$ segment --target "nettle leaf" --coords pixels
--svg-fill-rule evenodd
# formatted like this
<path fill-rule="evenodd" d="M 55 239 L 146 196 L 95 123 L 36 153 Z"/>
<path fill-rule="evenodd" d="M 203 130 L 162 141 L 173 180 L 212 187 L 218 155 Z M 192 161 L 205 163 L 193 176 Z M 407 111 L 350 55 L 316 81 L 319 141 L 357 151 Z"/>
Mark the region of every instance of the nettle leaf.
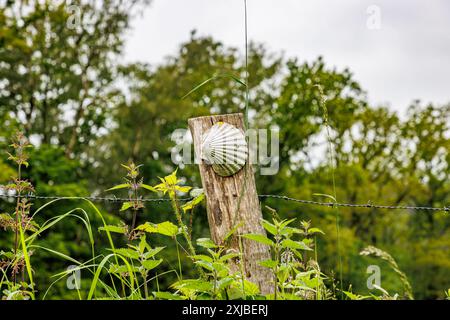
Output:
<path fill-rule="evenodd" d="M 156 228 L 155 224 L 151 224 L 150 222 L 145 222 L 145 223 L 140 225 L 135 228 L 135 230 L 140 231 L 150 232 L 149 233 L 155 232 Z"/>
<path fill-rule="evenodd" d="M 132 202 L 124 202 L 122 205 L 121 209 L 120 210 L 120 211 L 124 211 L 128 209 L 133 206 Z"/>
<path fill-rule="evenodd" d="M 176 176 L 178 168 L 176 170 L 169 175 L 164 178 L 165 181 L 170 185 L 174 185 L 178 183 L 179 181 Z"/>
<path fill-rule="evenodd" d="M 127 228 L 128 227 L 124 226 L 107 225 L 98 228 L 99 231 L 106 231 L 116 233 L 124 234 L 127 232 Z"/>
<path fill-rule="evenodd" d="M 276 226 L 266 220 L 263 219 L 262 222 L 263 227 L 270 233 L 273 235 L 276 235 L 277 233 L 277 231 Z"/>
<path fill-rule="evenodd" d="M 274 246 L 274 242 L 265 236 L 260 234 L 244 234 L 246 235 L 242 235 L 242 237 L 265 244 L 270 246 Z"/>
<path fill-rule="evenodd" d="M 139 259 L 139 253 L 131 249 L 127 248 L 120 248 L 114 250 L 115 253 L 123 256 L 126 257 L 133 259 Z"/>
<path fill-rule="evenodd" d="M 250 281 L 246 280 L 244 280 L 244 290 L 247 295 L 251 296 L 259 294 L 260 290 L 258 285 Z"/>
<path fill-rule="evenodd" d="M 213 267 L 212 263 L 201 260 L 197 261 L 194 262 L 194 263 L 200 266 L 209 271 L 214 271 L 214 267 Z"/>
<path fill-rule="evenodd" d="M 141 236 L 141 239 L 139 243 L 138 249 L 140 254 L 143 254 L 146 249 L 150 249 L 151 248 L 148 244 L 146 240 L 146 236 L 145 234 Z"/>
<path fill-rule="evenodd" d="M 148 259 L 154 256 L 164 249 L 166 247 L 157 247 L 152 249 L 151 249 L 144 253 L 143 257 L 146 259 Z"/>
<path fill-rule="evenodd" d="M 132 186 L 128 183 L 123 184 L 117 185 L 113 187 L 106 190 L 107 191 L 117 190 L 120 189 L 129 188 Z"/>
<path fill-rule="evenodd" d="M 145 184 L 141 183 L 143 184 L 140 184 L 140 188 L 141 187 L 150 191 L 154 192 L 158 192 L 155 188 L 149 185 Z"/>
<path fill-rule="evenodd" d="M 221 262 L 213 262 L 212 265 L 214 269 L 217 273 L 219 277 L 223 277 L 227 275 L 229 272 L 229 270 L 225 264 Z"/>
<path fill-rule="evenodd" d="M 196 240 L 197 245 L 198 245 L 205 248 L 216 248 L 218 247 L 211 239 L 207 238 L 200 238 Z"/>
<path fill-rule="evenodd" d="M 184 300 L 187 298 L 168 292 L 159 291 L 157 292 L 153 292 L 153 294 L 157 299 L 172 300 Z"/>
<path fill-rule="evenodd" d="M 176 236 L 179 232 L 178 227 L 172 223 L 168 221 L 163 222 L 158 224 L 154 224 L 147 222 L 137 227 L 135 230 L 142 231 L 150 233 L 157 233 L 172 237 Z"/>
<path fill-rule="evenodd" d="M 228 261 L 228 260 L 236 258 L 240 256 L 240 254 L 238 253 L 228 253 L 230 254 L 226 254 L 221 257 L 220 257 L 219 261 L 222 262 Z"/>
<path fill-rule="evenodd" d="M 280 228 L 282 228 L 282 229 L 289 225 L 291 223 L 295 221 L 297 219 L 295 218 L 288 220 L 283 220 L 280 224 Z"/>
<path fill-rule="evenodd" d="M 286 239 L 281 242 L 282 247 L 286 248 L 304 250 L 311 251 L 313 250 L 304 243 L 300 241 L 294 241 L 290 239 Z"/>
<path fill-rule="evenodd" d="M 167 221 L 157 224 L 157 233 L 173 237 L 177 235 L 179 230 L 178 231 L 178 227 L 172 223 L 168 221 Z"/>
<path fill-rule="evenodd" d="M 206 195 L 202 194 L 197 197 L 183 205 L 182 208 L 184 212 L 189 211 L 187 210 L 192 210 L 193 208 L 204 200 L 205 196 Z"/>
<path fill-rule="evenodd" d="M 177 186 L 179 185 L 175 186 L 175 189 L 180 192 L 186 193 L 189 192 L 190 189 L 191 191 L 192 187 L 188 186 Z"/>
<path fill-rule="evenodd" d="M 206 281 L 198 279 L 187 279 L 189 280 L 184 280 L 177 282 L 174 286 L 179 289 L 188 289 L 201 292 L 208 292 L 212 291 L 213 287 L 213 283 L 211 282 Z"/>
<path fill-rule="evenodd" d="M 219 289 L 223 289 L 231 285 L 234 281 L 235 280 L 231 277 L 225 277 L 218 281 L 218 285 Z"/>
<path fill-rule="evenodd" d="M 142 267 L 143 265 L 145 269 L 150 270 L 151 270 L 157 267 L 163 260 L 164 259 L 160 259 L 158 260 L 146 260 L 142 261 Z"/>
<path fill-rule="evenodd" d="M 317 228 L 310 228 L 309 230 L 308 228 L 308 233 L 311 234 L 318 233 L 325 234 L 321 229 Z"/>
<path fill-rule="evenodd" d="M 266 267 L 272 269 L 276 267 L 277 265 L 277 261 L 275 261 L 271 259 L 266 259 L 268 260 L 265 260 L 258 262 L 260 266 Z"/>

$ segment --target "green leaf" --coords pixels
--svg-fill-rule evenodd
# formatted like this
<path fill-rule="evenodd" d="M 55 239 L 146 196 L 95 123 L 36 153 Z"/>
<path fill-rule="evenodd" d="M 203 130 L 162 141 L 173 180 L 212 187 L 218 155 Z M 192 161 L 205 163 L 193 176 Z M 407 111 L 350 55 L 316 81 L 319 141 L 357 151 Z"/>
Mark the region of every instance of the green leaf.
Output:
<path fill-rule="evenodd" d="M 258 262 L 260 266 L 266 267 L 272 269 L 276 267 L 277 265 L 277 261 L 275 261 L 271 259 L 266 259 L 268 260 L 265 260 Z"/>
<path fill-rule="evenodd" d="M 140 188 L 141 187 L 150 191 L 154 192 L 158 192 L 155 188 L 149 185 L 145 184 L 140 184 Z"/>
<path fill-rule="evenodd" d="M 178 234 L 178 227 L 172 223 L 168 221 L 166 221 L 156 225 L 156 232 L 164 235 L 173 237 Z"/>
<path fill-rule="evenodd" d="M 159 291 L 157 292 L 153 292 L 153 294 L 157 299 L 172 300 L 185 300 L 186 298 L 169 292 Z"/>
<path fill-rule="evenodd" d="M 132 202 L 124 202 L 122 205 L 122 206 L 120 210 L 120 211 L 124 211 L 130 208 L 131 206 L 132 208 Z"/>
<path fill-rule="evenodd" d="M 132 186 L 128 183 L 123 184 L 117 185 L 111 188 L 106 190 L 106 191 L 110 191 L 119 189 L 128 188 Z"/>
<path fill-rule="evenodd" d="M 246 280 L 244 280 L 244 289 L 246 294 L 251 296 L 259 294 L 259 289 L 258 285 L 250 281 Z"/>
<path fill-rule="evenodd" d="M 311 251 L 313 250 L 304 243 L 300 241 L 294 241 L 290 239 L 286 239 L 281 242 L 282 247 L 286 248 L 304 250 Z"/>
<path fill-rule="evenodd" d="M 308 228 L 308 233 L 311 234 L 318 233 L 325 234 L 321 229 L 317 228 L 310 228 L 309 230 Z"/>
<path fill-rule="evenodd" d="M 161 259 L 157 260 L 148 260 L 142 261 L 142 267 L 143 265 L 145 269 L 150 270 L 151 270 L 157 267 L 163 260 Z"/>
<path fill-rule="evenodd" d="M 273 235 L 275 235 L 277 234 L 277 230 L 275 226 L 276 225 L 274 225 L 267 221 L 263 219 L 262 222 L 263 227 L 267 230 L 265 231 L 267 231 Z"/>
<path fill-rule="evenodd" d="M 145 223 L 140 225 L 135 228 L 135 230 L 140 231 L 142 231 L 150 233 L 154 233 L 156 229 L 156 224 L 153 224 L 149 222 L 145 222 Z"/>
<path fill-rule="evenodd" d="M 128 227 L 124 226 L 107 225 L 98 228 L 99 231 L 105 231 L 117 233 L 124 234 L 127 232 L 127 228 Z"/>
<path fill-rule="evenodd" d="M 142 235 L 139 244 L 138 249 L 140 254 L 142 255 L 146 249 L 150 249 L 150 247 L 147 242 L 146 239 L 146 234 Z"/>
<path fill-rule="evenodd" d="M 198 279 L 190 279 L 186 280 L 183 280 L 178 282 L 173 286 L 180 289 L 182 288 L 185 289 L 190 289 L 195 291 L 204 292 L 208 292 L 212 291 L 213 287 L 213 283 L 211 282 L 206 281 Z"/>
<path fill-rule="evenodd" d="M 206 195 L 202 194 L 192 200 L 186 203 L 182 206 L 183 211 L 185 212 L 189 210 L 191 210 L 197 205 L 204 200 L 205 196 Z"/>
<path fill-rule="evenodd" d="M 168 221 L 163 222 L 158 224 L 154 224 L 147 222 L 137 227 L 135 230 L 142 231 L 150 233 L 157 233 L 172 237 L 176 236 L 178 233 L 178 227 L 172 223 Z"/>
<path fill-rule="evenodd" d="M 175 189 L 178 191 L 186 193 L 187 192 L 193 188 L 189 186 L 177 186 L 179 185 L 175 186 Z"/>
<path fill-rule="evenodd" d="M 114 253 L 121 255 L 128 258 L 135 259 L 137 260 L 139 257 L 139 253 L 131 249 L 127 248 L 119 248 L 114 250 Z"/>
<path fill-rule="evenodd" d="M 216 248 L 218 247 L 211 239 L 207 238 L 200 238 L 196 240 L 197 245 L 198 245 L 205 248 Z"/>
<path fill-rule="evenodd" d="M 265 236 L 260 234 L 244 234 L 246 235 L 242 235 L 242 237 L 265 244 L 270 246 L 274 246 L 274 242 Z"/>
<path fill-rule="evenodd" d="M 223 278 L 218 281 L 218 285 L 219 289 L 223 289 L 231 285 L 234 281 L 235 280 L 231 277 L 227 277 Z"/>
<path fill-rule="evenodd" d="M 144 255 L 143 255 L 145 259 L 148 259 L 154 256 L 164 249 L 166 247 L 158 247 L 151 249 L 144 253 Z"/>
<path fill-rule="evenodd" d="M 284 229 L 282 228 L 284 228 L 291 223 L 296 220 L 296 218 L 292 218 L 294 219 L 286 220 L 282 221 L 280 224 L 280 228 Z"/>
<path fill-rule="evenodd" d="M 239 257 L 241 255 L 238 253 L 228 253 L 230 254 L 226 254 L 221 257 L 220 257 L 219 261 L 222 262 L 228 261 L 228 260 Z"/>
<path fill-rule="evenodd" d="M 214 271 L 214 269 L 212 265 L 212 263 L 201 260 L 197 261 L 195 261 L 195 265 L 196 264 L 200 266 L 209 271 Z"/>

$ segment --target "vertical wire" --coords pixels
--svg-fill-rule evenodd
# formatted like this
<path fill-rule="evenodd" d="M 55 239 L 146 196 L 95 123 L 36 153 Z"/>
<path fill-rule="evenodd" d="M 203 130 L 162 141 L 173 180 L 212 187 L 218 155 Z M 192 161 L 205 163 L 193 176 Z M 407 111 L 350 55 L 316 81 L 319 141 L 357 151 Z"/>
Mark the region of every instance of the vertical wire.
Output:
<path fill-rule="evenodd" d="M 247 16 L 247 2 L 248 1 L 244 0 L 244 27 L 245 49 L 245 83 L 246 87 L 245 96 L 245 108 L 244 121 L 245 123 L 244 130 L 248 130 L 248 117 L 249 95 L 249 90 L 248 81 L 249 77 L 248 66 L 248 39 Z M 239 196 L 236 210 L 236 214 L 234 216 L 233 222 L 233 226 L 235 225 L 236 221 L 235 221 L 240 208 L 241 202 L 243 196 L 246 191 L 247 185 L 247 180 L 249 168 L 249 163 L 245 164 L 244 180 L 244 184 Z M 245 136 L 247 143 L 247 161 L 251 160 L 250 159 L 249 148 L 249 142 L 248 135 Z"/>
<path fill-rule="evenodd" d="M 317 85 L 320 95 L 320 103 L 323 110 L 324 123 L 325 125 L 328 144 L 329 152 L 329 163 L 331 167 L 332 184 L 333 190 L 334 203 L 336 204 L 338 200 L 337 199 L 336 185 L 335 176 L 335 172 L 334 155 L 330 132 L 330 128 L 328 120 L 328 111 L 326 107 L 326 99 L 321 84 Z M 335 214 L 335 224 L 337 239 L 338 266 L 339 270 L 340 285 L 341 293 L 341 297 L 343 297 L 343 279 L 342 260 L 342 256 L 340 238 L 340 212 L 338 207 L 334 206 Z"/>
<path fill-rule="evenodd" d="M 245 126 L 248 131 L 248 125 L 249 119 L 248 119 L 249 97 L 249 81 L 248 60 L 248 36 L 247 15 L 247 0 L 244 0 L 244 6 L 245 36 L 245 81 L 246 85 L 245 100 Z"/>

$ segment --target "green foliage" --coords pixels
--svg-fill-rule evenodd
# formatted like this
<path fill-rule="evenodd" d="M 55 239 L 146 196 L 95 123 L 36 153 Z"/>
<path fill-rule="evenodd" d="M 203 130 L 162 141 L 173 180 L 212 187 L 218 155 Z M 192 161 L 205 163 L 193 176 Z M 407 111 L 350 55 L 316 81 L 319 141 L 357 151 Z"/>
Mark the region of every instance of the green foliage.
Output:
<path fill-rule="evenodd" d="M 274 280 L 274 293 L 268 298 L 279 299 L 286 299 L 290 300 L 294 299 L 327 299 L 332 297 L 332 292 L 326 288 L 324 282 L 327 278 L 320 270 L 317 260 L 317 251 L 315 257 L 308 256 L 308 251 L 314 251 L 314 241 L 312 237 L 319 233 L 324 234 L 319 228 L 310 228 L 310 222 L 302 221 L 299 228 L 291 226 L 295 219 L 286 219 L 280 220 L 276 211 L 268 207 L 272 215 L 272 223 L 264 219 L 262 223 L 264 228 L 273 238 L 273 240 L 261 234 L 247 234 L 242 237 L 270 246 L 274 256 L 270 259 L 259 262 L 261 266 L 268 268 L 272 271 Z M 293 239 L 301 237 L 301 239 Z"/>
<path fill-rule="evenodd" d="M 227 253 L 225 246 L 219 246 L 207 238 L 201 238 L 197 240 L 197 244 L 205 249 L 208 255 L 198 254 L 191 257 L 196 265 L 201 267 L 204 271 L 204 277 L 197 279 L 186 279 L 178 281 L 171 286 L 175 291 L 175 295 L 180 299 L 248 299 L 253 298 L 258 295 L 259 291 L 258 287 L 254 284 L 244 279 L 240 272 L 232 272 L 228 263 L 230 260 L 237 259 L 241 257 L 240 253 Z M 168 299 L 174 299 L 173 296 L 167 296 Z M 154 295 L 159 298 L 163 298 L 162 296 Z"/>
<path fill-rule="evenodd" d="M 245 88 L 241 79 L 247 79 L 244 60 L 241 52 L 210 37 L 200 37 L 194 30 L 189 40 L 181 44 L 178 51 L 159 65 L 138 64 L 120 65 L 120 58 L 131 19 L 148 1 L 107 1 L 100 10 L 92 1 L 71 0 L 57 4 L 51 1 L 7 1 L 0 4 L 0 159 L 0 183 L 5 187 L 46 196 L 61 195 L 72 199 L 48 203 L 39 200 L 19 204 L 23 214 L 17 215 L 17 202 L 0 198 L 0 223 L 7 231 L 0 233 L 0 245 L 7 265 L 12 259 L 28 276 L 16 216 L 25 221 L 32 216 L 22 231 L 27 245 L 27 235 L 45 249 L 30 248 L 27 259 L 37 272 L 32 274 L 37 297 L 80 298 L 77 291 L 68 291 L 64 283 L 50 276 L 77 261 L 83 273 L 82 287 L 90 287 L 94 268 L 108 255 L 91 297 L 136 298 L 145 294 L 122 291 L 122 280 L 127 291 L 131 284 L 129 277 L 115 278 L 117 288 L 103 280 L 110 262 L 117 264 L 109 236 L 120 249 L 145 235 L 164 249 L 165 259 L 156 269 L 166 273 L 164 278 L 152 274 L 149 298 L 187 298 L 182 295 L 157 290 L 157 286 L 168 286 L 183 277 L 192 278 L 206 271 L 181 252 L 193 257 L 195 239 L 209 235 L 203 195 L 193 196 L 190 202 L 179 204 L 178 195 L 190 191 L 183 181 L 199 186 L 201 182 L 196 166 L 173 163 L 170 152 L 176 140 L 172 135 L 175 129 L 186 128 L 186 119 L 196 116 L 236 112 L 245 109 Z M 331 201 L 444 207 L 450 203 L 449 104 L 425 104 L 414 100 L 404 117 L 383 105 L 373 106 L 368 103 L 366 93 L 349 70 L 329 66 L 322 57 L 308 61 L 281 58 L 261 45 L 250 43 L 248 59 L 250 125 L 254 128 L 276 127 L 280 130 L 280 169 L 276 177 L 256 176 L 259 194 L 281 194 L 307 199 L 332 194 Z M 276 208 L 281 219 L 310 220 L 327 234 L 311 243 L 303 242 L 296 233 L 278 244 L 280 250 L 297 250 L 309 258 L 316 249 L 321 272 L 329 275 L 342 271 L 344 288 L 353 285 L 345 296 L 349 298 L 395 298 L 386 292 L 405 292 L 403 279 L 390 267 L 383 269 L 383 286 L 376 297 L 365 288 L 367 259 L 357 254 L 370 244 L 390 252 L 407 275 L 416 299 L 444 298 L 450 283 L 450 257 L 447 253 L 450 245 L 448 214 L 438 212 L 412 211 L 387 212 L 371 208 L 340 208 L 340 235 L 335 230 L 335 209 L 310 206 L 299 207 L 297 203 L 266 199 L 264 203 Z M 6 160 L 9 142 L 18 129 L 37 142 L 35 148 L 26 151 L 33 161 L 22 160 L 21 178 L 17 176 L 17 162 Z M 117 183 L 110 191 L 131 198 L 123 203 L 104 203 L 94 209 L 87 201 L 77 198 L 87 195 L 98 195 Z M 31 297 L 31 284 L 14 284 L 10 271 L 1 280 L 9 298 Z M 135 168 L 144 177 L 165 177 L 156 185 L 129 177 L 123 182 L 120 162 L 144 164 Z M 139 197 L 153 194 L 155 190 L 168 196 L 171 202 L 144 206 Z M 276 225 L 269 218 L 264 224 L 269 236 L 261 240 L 268 244 L 275 243 Z M 304 283 L 318 281 L 312 265 L 304 276 Z M 329 139 L 332 162 L 320 147 Z M 69 9 L 73 4 L 80 9 L 80 23 L 76 24 L 78 16 Z M 93 258 L 91 239 L 95 239 L 99 257 Z M 16 231 L 18 235 L 17 257 L 12 250 Z M 158 226 L 167 222 L 175 225 L 166 232 Z M 138 272 L 133 279 L 143 285 L 141 276 Z M 135 225 L 143 226 L 152 232 L 136 230 Z M 326 99 L 326 118 L 320 103 Z M 183 172 L 170 175 L 178 165 Z M 138 185 L 139 194 L 128 194 Z M 20 160 L 20 155 L 12 154 L 11 160 Z M 332 175 L 336 183 L 336 195 L 333 190 Z M 337 251 L 343 258 L 340 266 Z M 275 266 L 268 260 L 266 267 Z"/>

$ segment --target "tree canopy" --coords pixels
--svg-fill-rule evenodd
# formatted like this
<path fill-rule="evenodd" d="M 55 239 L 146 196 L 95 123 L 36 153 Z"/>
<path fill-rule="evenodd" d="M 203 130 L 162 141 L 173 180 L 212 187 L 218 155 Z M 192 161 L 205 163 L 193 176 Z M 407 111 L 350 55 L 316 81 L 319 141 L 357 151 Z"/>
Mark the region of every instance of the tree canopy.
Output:
<path fill-rule="evenodd" d="M 171 149 L 175 144 L 171 137 L 174 129 L 187 128 L 188 117 L 242 111 L 245 107 L 245 88 L 228 76 L 219 77 L 182 99 L 191 89 L 214 75 L 230 74 L 245 80 L 245 65 L 242 50 L 230 47 L 210 37 L 201 37 L 194 31 L 171 57 L 157 65 L 121 63 L 126 34 L 132 17 L 149 2 L 148 1 L 104 1 L 0 1 L 0 144 L 3 156 L 0 160 L 0 184 L 5 184 L 15 171 L 4 152 L 10 136 L 20 129 L 36 143 L 26 175 L 36 187 L 36 194 L 74 196 L 103 193 L 106 188 L 121 182 L 120 164 L 130 160 L 143 165 L 142 174 L 153 183 L 177 167 L 171 160 Z M 280 131 L 280 170 L 275 176 L 257 176 L 258 192 L 262 194 L 280 194 L 306 199 L 317 199 L 316 193 L 333 194 L 333 179 L 336 185 L 336 199 L 343 202 L 444 207 L 450 203 L 450 148 L 449 131 L 450 105 L 426 104 L 413 100 L 406 115 L 401 115 L 387 107 L 370 105 L 364 89 L 358 84 L 350 70 L 327 65 L 325 56 L 306 62 L 301 57 L 287 58 L 260 44 L 251 43 L 248 63 L 250 99 L 250 127 L 261 128 L 276 126 Z M 445 288 L 450 288 L 450 219 L 445 213 L 419 211 L 415 212 L 350 208 L 339 209 L 344 283 L 360 284 L 359 290 L 365 290 L 366 268 L 371 258 L 358 256 L 364 246 L 375 245 L 391 253 L 412 280 L 412 285 L 419 298 L 441 297 Z M 327 233 L 327 239 L 319 242 L 320 259 L 326 269 L 338 272 L 337 234 L 335 224 L 336 209 L 307 206 L 271 199 L 262 203 L 276 208 L 282 217 L 301 217 L 312 221 Z M 78 224 L 66 225 L 47 241 L 63 246 L 61 239 L 73 233 L 75 241 L 62 250 L 87 254 L 83 247 L 87 242 Z M 201 186 L 196 164 L 184 166 L 180 173 L 194 185 Z M 199 213 L 194 233 L 208 234 L 206 218 Z M 155 222 L 165 213 L 160 208 L 146 208 L 142 215 L 153 215 Z M 116 222 L 115 206 L 106 204 L 102 208 Z M 52 212 L 64 211 L 64 205 L 54 204 Z M 0 234 L 0 246 L 7 236 Z M 42 257 L 39 263 L 45 263 L 50 257 Z M 392 279 L 391 287 L 401 285 Z M 1 200 L 2 207 L 12 205 Z M 395 278 L 386 271 L 386 279 Z M 330 144 L 334 156 L 329 158 Z M 320 104 L 324 97 L 326 110 Z"/>

